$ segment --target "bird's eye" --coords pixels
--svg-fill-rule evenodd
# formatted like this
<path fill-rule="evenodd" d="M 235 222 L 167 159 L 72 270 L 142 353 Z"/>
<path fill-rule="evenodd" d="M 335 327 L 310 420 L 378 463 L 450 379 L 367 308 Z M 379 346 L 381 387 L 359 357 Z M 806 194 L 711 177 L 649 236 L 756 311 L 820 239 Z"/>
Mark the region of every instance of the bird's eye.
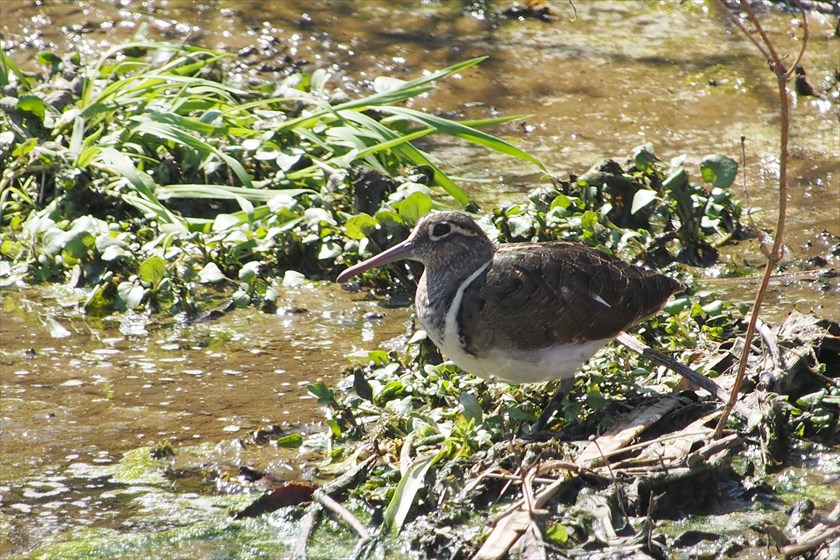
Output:
<path fill-rule="evenodd" d="M 447 235 L 451 232 L 451 227 L 449 223 L 443 222 L 434 225 L 432 231 L 432 238 L 437 239 L 441 238 Z"/>

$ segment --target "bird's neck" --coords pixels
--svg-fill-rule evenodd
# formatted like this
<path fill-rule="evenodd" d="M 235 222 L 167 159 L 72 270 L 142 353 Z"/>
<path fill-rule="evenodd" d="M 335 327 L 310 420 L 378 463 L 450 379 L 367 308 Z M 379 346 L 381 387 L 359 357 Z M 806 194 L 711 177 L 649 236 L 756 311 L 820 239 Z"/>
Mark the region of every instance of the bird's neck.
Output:
<path fill-rule="evenodd" d="M 488 241 L 488 245 L 480 250 L 467 253 L 452 253 L 442 256 L 427 264 L 419 281 L 415 300 L 418 319 L 434 342 L 439 344 L 443 336 L 447 314 L 459 290 L 466 281 L 474 279 L 475 273 L 493 259 L 496 247 Z"/>

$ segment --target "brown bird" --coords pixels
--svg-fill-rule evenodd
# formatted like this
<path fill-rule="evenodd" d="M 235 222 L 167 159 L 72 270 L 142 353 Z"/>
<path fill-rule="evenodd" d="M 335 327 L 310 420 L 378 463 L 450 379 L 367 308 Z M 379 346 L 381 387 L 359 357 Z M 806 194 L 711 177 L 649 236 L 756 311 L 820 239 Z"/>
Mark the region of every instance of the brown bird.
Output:
<path fill-rule="evenodd" d="M 680 283 L 664 275 L 632 265 L 581 244 L 564 242 L 504 244 L 498 247 L 471 218 L 457 212 L 435 212 L 424 217 L 404 242 L 344 271 L 336 280 L 341 282 L 368 269 L 403 259 L 420 261 L 426 267 L 417 287 L 415 303 L 418 318 L 430 338 L 447 357 L 464 370 L 487 380 L 515 384 L 572 378 L 581 365 L 621 332 L 658 311 L 671 295 L 682 290 Z"/>

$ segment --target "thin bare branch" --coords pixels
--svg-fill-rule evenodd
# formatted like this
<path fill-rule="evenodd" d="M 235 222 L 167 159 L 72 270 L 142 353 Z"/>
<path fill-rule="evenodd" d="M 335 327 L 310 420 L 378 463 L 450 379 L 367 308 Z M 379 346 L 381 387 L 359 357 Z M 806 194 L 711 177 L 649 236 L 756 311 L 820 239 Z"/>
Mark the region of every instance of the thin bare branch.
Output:
<path fill-rule="evenodd" d="M 366 542 L 371 538 L 363 524 L 348 510 L 328 495 L 322 491 L 316 491 L 313 496 L 318 502 L 331 511 L 336 514 L 348 524 L 352 528 L 357 532 L 362 542 Z"/>
<path fill-rule="evenodd" d="M 696 372 L 687 366 L 650 347 L 626 332 L 621 332 L 617 338 L 618 342 L 654 363 L 664 366 L 674 371 L 694 385 L 705 390 L 723 402 L 727 402 L 729 397 L 726 391 L 711 379 Z M 741 403 L 736 403 L 735 410 L 747 419 L 752 412 Z"/>
<path fill-rule="evenodd" d="M 805 53 L 809 38 L 809 30 L 806 11 L 799 0 L 797 0 L 797 4 L 799 7 L 799 13 L 802 20 L 803 35 L 799 52 L 794 62 L 787 71 L 786 82 L 792 77 L 803 58 Z"/>
<path fill-rule="evenodd" d="M 751 8 L 747 0 L 740 0 L 741 7 L 744 11 L 748 19 L 752 24 L 762 41 L 766 50 L 762 52 L 775 73 L 779 76 L 780 70 L 783 66 L 781 59 L 776 51 L 774 46 L 767 35 Z"/>
<path fill-rule="evenodd" d="M 726 5 L 723 0 L 717 0 L 718 5 L 729 20 L 740 29 L 743 34 L 752 41 L 756 48 L 764 55 L 765 59 L 769 59 L 770 55 L 764 49 L 763 45 L 759 42 L 734 13 L 731 12 Z"/>
<path fill-rule="evenodd" d="M 762 304 L 773 270 L 784 254 L 784 247 L 783 243 L 787 210 L 787 175 L 790 110 L 790 101 L 787 89 L 787 84 L 793 72 L 785 68 L 772 43 L 764 31 L 746 0 L 741 0 L 741 6 L 758 32 L 767 50 L 765 50 L 723 3 L 722 0 L 717 0 L 728 18 L 734 22 L 768 60 L 777 79 L 781 120 L 780 127 L 779 182 L 778 194 L 779 198 L 778 217 L 773 246 L 768 258 L 755 299 L 745 335 L 745 340 L 735 380 L 728 401 L 724 407 L 715 431 L 715 438 L 720 438 L 729 416 L 737 402 L 738 393 L 744 378 L 752 341 L 761 309 Z M 807 18 L 803 15 L 803 34 L 802 45 L 796 60 L 800 60 L 807 46 L 808 31 Z M 795 64 L 791 69 L 795 71 Z"/>

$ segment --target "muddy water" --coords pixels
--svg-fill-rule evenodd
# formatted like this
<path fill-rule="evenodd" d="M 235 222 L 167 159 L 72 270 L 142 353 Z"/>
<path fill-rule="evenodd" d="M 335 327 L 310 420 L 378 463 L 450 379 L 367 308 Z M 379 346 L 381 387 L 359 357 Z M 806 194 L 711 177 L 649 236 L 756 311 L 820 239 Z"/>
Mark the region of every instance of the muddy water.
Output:
<path fill-rule="evenodd" d="M 168 441 L 175 445 L 200 443 L 242 435 L 275 422 L 289 430 L 306 429 L 306 424 L 318 420 L 318 412 L 306 390 L 306 384 L 322 379 L 332 380 L 347 362 L 345 355 L 367 344 L 373 347 L 404 334 L 408 311 L 404 308 L 384 315 L 374 302 L 355 302 L 331 285 L 322 286 L 312 283 L 286 291 L 275 316 L 250 309 L 240 310 L 208 323 L 184 325 L 171 321 L 159 325 L 143 314 L 96 319 L 82 317 L 74 308 L 62 309 L 61 302 L 34 298 L 35 293 L 4 294 L 0 335 L 2 342 L 3 466 L 18 475 L 27 475 L 68 456 L 99 460 L 121 450 Z M 367 314 L 360 334 L 356 314 Z"/>
<path fill-rule="evenodd" d="M 239 465 L 254 465 L 278 480 L 297 479 L 305 465 L 302 452 L 267 446 L 243 446 L 237 441 L 252 439 L 253 431 L 279 425 L 279 434 L 321 432 L 320 413 L 305 385 L 318 380 L 333 381 L 348 363 L 344 356 L 357 349 L 393 345 L 406 331 L 408 308 L 397 309 L 385 314 L 376 302 L 355 301 L 336 286 L 307 283 L 287 290 L 278 301 L 279 313 L 271 315 L 250 309 L 236 311 L 210 323 L 183 325 L 167 320 L 163 325 L 144 315 L 86 318 L 53 294 L 47 299 L 33 289 L 22 293 L 4 293 L 0 318 L 0 412 L 0 502 L 5 510 L 0 516 L 0 553 L 23 552 L 82 527 L 116 529 L 137 523 L 151 523 L 147 513 L 138 513 L 136 504 L 114 498 L 114 492 L 138 493 L 113 483 L 113 473 L 86 474 L 117 466 L 126 451 L 167 442 L 179 452 L 209 444 L 188 466 L 202 469 L 195 480 L 182 480 L 183 487 L 201 483 L 207 470 L 236 471 Z M 169 517 L 152 516 L 162 530 L 186 522 L 175 506 Z M 146 499 L 159 505 L 167 496 Z M 205 519 L 209 512 L 203 511 L 194 521 Z M 215 509 L 225 521 L 225 509 Z"/>
<path fill-rule="evenodd" d="M 74 51 L 93 58 L 114 42 L 142 33 L 151 38 L 193 42 L 233 52 L 272 44 L 309 68 L 330 67 L 337 85 L 384 75 L 409 77 L 475 56 L 490 55 L 480 68 L 448 82 L 415 105 L 476 118 L 499 114 L 531 114 L 525 121 L 495 130 L 542 159 L 552 173 L 563 178 L 607 157 L 622 161 L 630 147 L 651 140 L 664 161 L 685 153 L 694 164 L 707 154 L 722 153 L 738 159 L 740 136 L 747 136 L 750 202 L 767 210 L 755 219 L 769 229 L 775 224 L 778 120 L 773 82 L 762 61 L 737 33 L 729 31 L 706 2 L 581 2 L 574 13 L 565 2 L 556 2 L 556 22 L 502 21 L 457 1 L 329 0 L 238 1 L 134 0 L 0 0 L 2 48 L 24 67 L 35 68 L 34 56 L 43 50 Z M 22 520 L 50 517 L 59 505 L 15 490 L 22 479 L 42 483 L 71 464 L 107 464 L 137 446 L 169 440 L 176 446 L 229 441 L 265 423 L 284 423 L 288 429 L 305 428 L 318 414 L 301 385 L 318 378 L 335 379 L 350 351 L 402 335 L 408 318 L 406 310 L 386 310 L 326 284 L 290 289 L 276 316 L 243 309 L 211 323 L 187 326 L 141 317 L 83 318 L 53 295 L 3 292 L 0 359 L 2 370 L 2 502 L 30 515 L 14 523 L 23 537 L 0 543 L 2 553 L 31 548 L 36 524 Z M 825 99 L 798 97 L 792 108 L 790 220 L 787 241 L 793 257 L 823 257 L 828 263 L 773 279 L 768 311 L 777 317 L 794 307 L 840 320 L 840 285 L 825 272 L 838 267 L 837 238 L 840 234 L 840 167 L 837 112 Z M 526 164 L 453 141 L 435 140 L 434 148 L 485 209 L 516 198 L 539 183 L 539 174 Z M 804 64 L 817 91 L 831 86 L 831 74 L 840 64 L 832 19 L 814 15 L 809 18 L 812 39 Z M 756 284 L 754 280 L 719 278 L 711 268 L 707 286 L 729 297 L 749 299 Z M 775 14 L 765 20 L 783 52 L 797 48 L 791 16 Z M 762 260 L 747 242 L 726 250 L 723 257 L 757 273 Z M 54 532 L 76 527 L 72 513 Z M 270 63 L 254 76 L 271 79 Z"/>

